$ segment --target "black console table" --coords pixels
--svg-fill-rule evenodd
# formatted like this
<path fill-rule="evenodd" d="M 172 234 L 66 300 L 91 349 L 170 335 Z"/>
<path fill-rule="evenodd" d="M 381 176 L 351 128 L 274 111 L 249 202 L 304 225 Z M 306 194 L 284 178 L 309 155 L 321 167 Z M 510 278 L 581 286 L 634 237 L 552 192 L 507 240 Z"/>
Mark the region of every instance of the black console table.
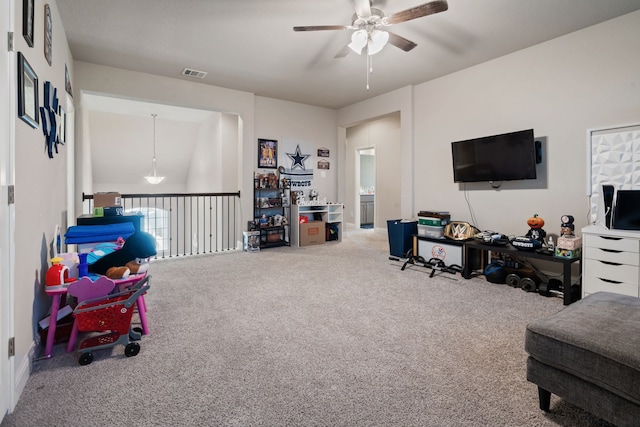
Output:
<path fill-rule="evenodd" d="M 564 305 L 568 305 L 572 303 L 571 288 L 571 265 L 577 262 L 581 270 L 581 257 L 569 259 L 557 257 L 550 254 L 543 254 L 532 251 L 521 251 L 509 244 L 505 245 L 492 245 L 486 244 L 476 241 L 471 240 L 465 242 L 464 248 L 466 260 L 474 252 L 486 252 L 490 251 L 519 257 L 527 259 L 537 259 L 562 264 L 563 272 L 563 291 Z M 462 276 L 466 279 L 471 279 L 472 267 L 466 263 L 463 267 Z"/>

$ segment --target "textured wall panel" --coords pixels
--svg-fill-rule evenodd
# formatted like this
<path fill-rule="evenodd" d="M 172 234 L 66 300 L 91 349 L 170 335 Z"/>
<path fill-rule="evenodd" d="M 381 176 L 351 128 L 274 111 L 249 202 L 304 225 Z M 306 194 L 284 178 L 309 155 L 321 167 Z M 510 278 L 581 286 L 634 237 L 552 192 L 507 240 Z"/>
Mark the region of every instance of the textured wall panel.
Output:
<path fill-rule="evenodd" d="M 590 131 L 590 152 L 591 162 L 590 166 L 591 196 L 591 220 L 595 221 L 598 204 L 600 200 L 601 187 L 604 183 L 612 185 L 617 189 L 640 189 L 640 125 Z"/>

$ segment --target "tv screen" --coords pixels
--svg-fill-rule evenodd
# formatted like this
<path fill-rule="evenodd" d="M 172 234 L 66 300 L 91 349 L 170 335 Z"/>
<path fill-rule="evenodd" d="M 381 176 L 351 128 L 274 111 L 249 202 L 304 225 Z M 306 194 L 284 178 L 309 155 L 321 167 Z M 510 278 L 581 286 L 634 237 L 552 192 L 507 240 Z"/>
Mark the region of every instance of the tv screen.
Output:
<path fill-rule="evenodd" d="M 640 230 L 640 190 L 617 190 L 615 198 L 615 205 L 613 211 L 613 222 L 612 226 L 614 229 L 631 230 Z"/>
<path fill-rule="evenodd" d="M 451 143 L 452 149 L 454 182 L 473 182 L 536 179 L 536 146 L 533 129 L 521 131 L 455 142 Z"/>

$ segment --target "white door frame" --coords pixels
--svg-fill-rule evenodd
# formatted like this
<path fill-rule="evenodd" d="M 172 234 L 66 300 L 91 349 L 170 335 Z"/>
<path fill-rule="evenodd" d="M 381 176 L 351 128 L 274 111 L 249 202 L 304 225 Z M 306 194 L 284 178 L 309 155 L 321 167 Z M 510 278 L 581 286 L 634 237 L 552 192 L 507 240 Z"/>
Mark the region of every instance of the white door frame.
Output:
<path fill-rule="evenodd" d="M 14 256 L 15 252 L 14 239 L 15 210 L 13 204 L 9 205 L 8 200 L 9 189 L 15 183 L 14 164 L 16 101 L 15 86 L 16 69 L 16 53 L 8 51 L 6 45 L 8 34 L 14 27 L 14 5 L 18 2 L 10 1 L 0 1 L 0 37 L 3 41 L 0 58 L 0 99 L 4 98 L 0 103 L 0 422 L 6 413 L 13 410 L 14 370 L 14 357 L 8 357 L 9 339 L 14 333 L 14 317 L 13 313 L 14 303 Z"/>
<path fill-rule="evenodd" d="M 364 146 L 356 148 L 356 164 L 355 168 L 356 174 L 355 178 L 356 184 L 356 190 L 355 195 L 356 199 L 354 205 L 358 207 L 356 208 L 357 214 L 355 220 L 356 227 L 359 228 L 362 224 L 360 218 L 361 218 L 360 201 L 360 193 L 361 181 L 360 177 L 361 173 L 361 157 L 362 153 L 368 151 L 373 150 L 375 160 L 375 146 Z M 374 167 L 374 188 L 376 188 L 377 182 L 377 168 Z M 374 198 L 374 219 L 373 228 L 375 229 L 376 208 L 375 197 Z"/>

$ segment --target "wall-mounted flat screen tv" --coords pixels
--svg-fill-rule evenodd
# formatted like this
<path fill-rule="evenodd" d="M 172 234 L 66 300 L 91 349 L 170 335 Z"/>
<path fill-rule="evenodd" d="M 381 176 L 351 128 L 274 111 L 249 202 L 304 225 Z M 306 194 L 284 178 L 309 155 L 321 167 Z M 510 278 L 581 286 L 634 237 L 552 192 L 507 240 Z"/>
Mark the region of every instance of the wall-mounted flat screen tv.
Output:
<path fill-rule="evenodd" d="M 453 164 L 454 182 L 467 182 L 499 181 L 536 179 L 536 161 L 537 155 L 533 129 L 461 141 L 451 142 Z"/>

